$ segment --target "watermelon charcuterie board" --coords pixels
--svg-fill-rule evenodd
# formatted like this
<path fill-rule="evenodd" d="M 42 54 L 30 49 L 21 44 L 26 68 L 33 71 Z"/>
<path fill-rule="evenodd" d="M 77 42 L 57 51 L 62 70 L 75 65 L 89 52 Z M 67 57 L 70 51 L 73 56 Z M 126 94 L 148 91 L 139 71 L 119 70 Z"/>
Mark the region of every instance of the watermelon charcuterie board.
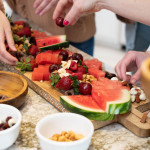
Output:
<path fill-rule="evenodd" d="M 102 127 L 115 122 L 121 123 L 123 125 L 140 137 L 146 137 L 150 136 L 150 118 L 145 117 L 150 108 L 150 103 L 146 98 L 144 91 L 140 88 L 133 85 L 125 81 L 121 81 L 115 74 L 105 71 L 107 70 L 99 59 L 95 59 L 81 51 L 71 46 L 70 47 L 65 35 L 49 36 L 43 32 L 36 31 L 31 29 L 29 24 L 23 21 L 20 22 L 15 22 L 11 24 L 12 31 L 17 51 L 13 53 L 6 42 L 6 46 L 9 53 L 18 59 L 16 67 L 7 65 L 5 65 L 10 71 L 18 73 L 24 76 L 27 80 L 30 87 L 54 106 L 59 110 L 63 112 L 68 111 L 83 115 L 90 119 L 94 125 L 95 129 Z M 131 104 L 131 102 L 137 101 Z"/>
<path fill-rule="evenodd" d="M 148 111 L 150 107 L 150 101 L 146 100 L 139 103 L 132 103 L 132 105 L 131 112 L 123 114 L 118 115 L 117 114 L 113 120 L 101 121 L 92 121 L 93 124 L 96 130 L 97 129 L 103 127 L 110 124 L 118 122 L 127 128 L 138 136 L 143 137 L 149 137 L 150 135 L 150 118 L 147 118 L 146 123 L 141 123 L 140 121 L 142 117 L 144 112 Z M 48 81 L 41 82 L 32 80 L 32 72 L 27 72 L 24 74 L 23 74 L 16 68 L 12 66 L 8 65 L 5 64 L 5 65 L 10 71 L 18 73 L 24 76 L 26 79 L 30 88 L 31 88 L 44 98 L 60 111 L 64 112 L 68 111 L 61 105 L 60 100 L 60 96 L 61 96 L 65 95 L 58 90 L 58 89 L 51 87 L 50 82 Z M 68 48 L 73 52 L 77 52 L 81 53 L 84 57 L 86 59 L 92 59 L 92 57 L 81 51 L 71 46 Z"/>

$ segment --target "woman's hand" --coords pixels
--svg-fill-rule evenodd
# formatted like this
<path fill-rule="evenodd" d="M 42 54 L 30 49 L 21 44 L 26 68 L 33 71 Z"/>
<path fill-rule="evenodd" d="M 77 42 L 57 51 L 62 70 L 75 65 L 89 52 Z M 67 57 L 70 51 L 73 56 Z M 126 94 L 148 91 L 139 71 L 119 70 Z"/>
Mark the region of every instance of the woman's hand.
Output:
<path fill-rule="evenodd" d="M 15 65 L 17 60 L 17 59 L 8 53 L 5 46 L 5 37 L 6 39 L 9 47 L 12 51 L 16 51 L 15 44 L 14 46 L 14 41 L 12 36 L 11 29 L 9 22 L 7 18 L 1 10 L 0 12 L 0 21 L 1 19 L 0 24 L 0 60 L 8 64 Z"/>
<path fill-rule="evenodd" d="M 133 84 L 140 79 L 141 74 L 140 67 L 144 59 L 145 60 L 148 56 L 149 58 L 150 54 L 149 52 L 140 52 L 134 51 L 130 51 L 119 61 L 120 62 L 116 65 L 115 70 L 119 78 L 125 81 L 126 80 L 131 80 L 129 81 Z M 126 76 L 126 72 L 130 72 L 132 71 L 136 71 L 136 73 L 129 79 L 127 75 Z"/>
<path fill-rule="evenodd" d="M 44 15 L 47 11 L 56 6 L 59 0 L 35 0 L 33 7 L 37 9 L 36 10 L 35 13 L 40 15 L 40 16 Z"/>
<path fill-rule="evenodd" d="M 102 9 L 102 4 L 101 6 L 100 0 L 60 0 L 58 3 L 53 15 L 53 19 L 56 20 L 57 17 L 63 16 L 66 11 L 67 11 L 67 13 L 64 20 L 64 25 L 66 26 L 70 24 L 70 25 L 74 25 L 76 23 L 80 16 L 84 14 L 85 13 L 97 12 L 98 11 Z"/>

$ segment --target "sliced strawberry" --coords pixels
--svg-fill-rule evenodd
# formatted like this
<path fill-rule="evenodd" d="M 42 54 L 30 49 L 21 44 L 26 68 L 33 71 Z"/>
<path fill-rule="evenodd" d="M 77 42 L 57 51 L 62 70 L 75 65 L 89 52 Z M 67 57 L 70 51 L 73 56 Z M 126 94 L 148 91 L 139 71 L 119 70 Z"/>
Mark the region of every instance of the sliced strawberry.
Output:
<path fill-rule="evenodd" d="M 87 72 L 85 68 L 85 67 L 82 66 L 78 66 L 76 73 L 77 72 L 81 72 L 82 74 L 86 74 Z"/>
<path fill-rule="evenodd" d="M 25 27 L 23 28 L 17 32 L 17 35 L 21 37 L 26 36 L 26 37 L 30 37 L 31 35 L 31 31 L 29 27 Z"/>
<path fill-rule="evenodd" d="M 66 69 L 66 72 L 70 74 L 74 73 L 71 71 L 72 70 Z"/>
<path fill-rule="evenodd" d="M 59 82 L 56 84 L 56 88 L 58 88 L 64 90 L 70 90 L 72 86 L 72 80 L 68 77 L 64 77 L 62 78 L 61 78 Z"/>
<path fill-rule="evenodd" d="M 28 53 L 34 56 L 37 56 L 35 55 L 39 52 L 39 48 L 37 46 L 33 45 L 29 48 Z"/>
<path fill-rule="evenodd" d="M 78 67 L 76 62 L 75 61 L 71 61 L 70 69 L 73 71 L 76 71 Z"/>
<path fill-rule="evenodd" d="M 72 76 L 73 78 L 73 76 L 77 76 L 77 77 L 78 80 L 82 80 L 83 78 L 83 74 L 80 72 L 76 73 L 72 73 L 71 77 Z"/>

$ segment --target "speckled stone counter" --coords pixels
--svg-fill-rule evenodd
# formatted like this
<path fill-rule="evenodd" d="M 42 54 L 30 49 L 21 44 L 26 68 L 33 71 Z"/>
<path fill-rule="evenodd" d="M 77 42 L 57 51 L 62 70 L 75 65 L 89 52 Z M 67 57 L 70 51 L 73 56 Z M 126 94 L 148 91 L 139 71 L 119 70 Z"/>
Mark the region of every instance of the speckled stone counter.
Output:
<path fill-rule="evenodd" d="M 44 116 L 55 113 L 56 113 L 60 112 L 39 95 L 29 88 L 27 96 L 25 97 L 26 101 L 25 103 L 20 110 L 22 114 L 22 121 L 21 128 L 19 136 L 17 140 L 8 150 L 35 150 L 40 149 L 38 141 L 35 132 L 35 127 L 38 121 L 44 117 Z M 124 127 L 122 125 L 115 123 L 97 130 L 94 133 L 89 150 L 150 150 L 150 137 L 148 138 L 140 138 L 136 136 Z M 0 69 L 1 70 L 5 70 L 5 69 L 1 64 Z M 16 20 L 20 19 L 19 17 L 15 17 Z M 114 71 L 109 68 L 108 71 Z M 36 25 L 35 27 L 34 25 L 35 29 L 37 29 Z"/>

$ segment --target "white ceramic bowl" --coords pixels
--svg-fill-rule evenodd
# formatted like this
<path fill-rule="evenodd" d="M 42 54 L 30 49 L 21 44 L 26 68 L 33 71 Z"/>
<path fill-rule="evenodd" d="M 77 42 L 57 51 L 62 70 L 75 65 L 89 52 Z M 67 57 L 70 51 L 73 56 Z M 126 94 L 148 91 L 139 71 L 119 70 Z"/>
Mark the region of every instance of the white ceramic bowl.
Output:
<path fill-rule="evenodd" d="M 21 119 L 22 118 L 21 115 L 20 111 L 14 107 L 6 104 L 0 104 L 0 118 L 10 116 L 12 116 L 13 120 L 14 118 L 16 122 L 16 124 L 8 129 L 4 130 L 5 131 L 0 131 L 0 150 L 6 149 L 12 145 L 16 140 L 19 134 L 20 129 Z"/>
<path fill-rule="evenodd" d="M 44 150 L 87 150 L 90 144 L 92 135 L 93 135 L 94 129 L 93 125 L 90 120 L 85 117 L 84 116 L 72 113 L 58 113 L 50 115 L 49 115 L 45 117 L 41 120 L 38 123 L 36 127 L 36 133 L 40 143 L 41 148 Z M 59 142 L 48 139 L 49 138 L 53 136 L 55 134 L 60 134 L 62 130 L 63 131 L 70 131 L 70 130 L 76 133 L 77 134 L 81 134 L 86 137 L 83 138 L 83 139 L 71 142 Z"/>

